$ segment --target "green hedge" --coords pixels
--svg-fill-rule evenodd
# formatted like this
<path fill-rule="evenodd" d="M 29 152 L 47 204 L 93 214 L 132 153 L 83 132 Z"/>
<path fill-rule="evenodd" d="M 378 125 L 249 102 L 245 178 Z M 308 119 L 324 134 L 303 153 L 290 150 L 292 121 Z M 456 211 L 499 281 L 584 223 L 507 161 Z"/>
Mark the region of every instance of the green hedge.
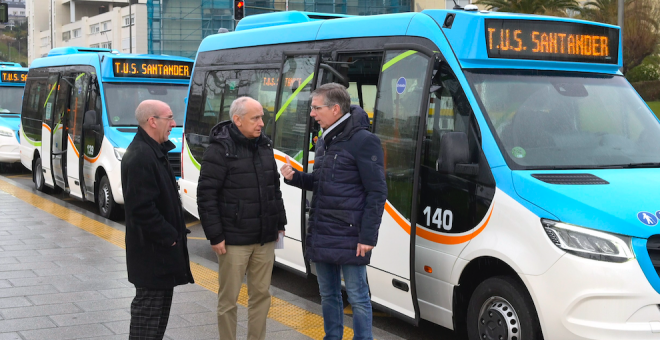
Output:
<path fill-rule="evenodd" d="M 656 101 L 660 100 L 660 79 L 655 81 L 649 81 L 632 83 L 632 85 L 635 89 L 645 101 Z"/>

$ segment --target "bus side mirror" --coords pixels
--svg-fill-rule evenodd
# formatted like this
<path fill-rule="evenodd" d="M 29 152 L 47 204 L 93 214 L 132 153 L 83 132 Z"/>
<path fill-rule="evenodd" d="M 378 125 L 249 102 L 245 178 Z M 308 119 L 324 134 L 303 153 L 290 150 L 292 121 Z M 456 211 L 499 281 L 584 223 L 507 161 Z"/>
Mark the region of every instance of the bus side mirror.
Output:
<path fill-rule="evenodd" d="M 474 176 L 478 174 L 479 166 L 478 164 L 470 164 L 470 157 L 468 139 L 465 132 L 448 132 L 443 135 L 441 139 L 440 154 L 436 162 L 436 170 L 439 172 L 449 174 Z"/>
<path fill-rule="evenodd" d="M 96 123 L 96 120 L 97 114 L 95 110 L 88 110 L 85 114 L 83 118 L 83 128 L 88 130 L 97 131 L 97 132 L 101 130 L 101 129 L 100 125 Z"/>

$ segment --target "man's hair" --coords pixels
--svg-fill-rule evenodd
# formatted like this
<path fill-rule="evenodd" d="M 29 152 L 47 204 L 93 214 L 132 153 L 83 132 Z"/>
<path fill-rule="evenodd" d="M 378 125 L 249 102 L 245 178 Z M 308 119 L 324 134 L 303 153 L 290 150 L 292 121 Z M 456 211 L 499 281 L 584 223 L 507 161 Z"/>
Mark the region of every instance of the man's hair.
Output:
<path fill-rule="evenodd" d="M 170 106 L 168 104 L 161 101 L 153 100 L 145 100 L 140 103 L 136 109 L 135 113 L 135 117 L 137 121 L 140 126 L 144 126 L 147 122 L 150 117 L 157 116 L 163 104 L 168 107 Z"/>
<path fill-rule="evenodd" d="M 311 93 L 311 97 L 320 96 L 324 96 L 324 105 L 333 106 L 337 103 L 339 105 L 343 114 L 348 113 L 350 110 L 351 100 L 350 95 L 344 86 L 340 84 L 336 83 L 328 83 L 319 87 Z"/>
<path fill-rule="evenodd" d="M 234 119 L 234 116 L 237 116 L 241 118 L 247 113 L 246 106 L 247 102 L 252 101 L 256 101 L 252 98 L 247 96 L 243 96 L 234 100 L 231 105 L 229 110 L 230 118 L 233 123 Z"/>

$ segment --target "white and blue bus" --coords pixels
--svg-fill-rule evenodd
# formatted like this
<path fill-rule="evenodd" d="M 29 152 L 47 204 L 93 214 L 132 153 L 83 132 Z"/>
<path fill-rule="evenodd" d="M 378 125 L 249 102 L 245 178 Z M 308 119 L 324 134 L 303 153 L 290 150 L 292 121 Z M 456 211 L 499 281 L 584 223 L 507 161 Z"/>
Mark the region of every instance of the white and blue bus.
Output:
<path fill-rule="evenodd" d="M 265 107 L 265 130 L 272 140 L 280 166 L 288 154 L 298 171 L 312 171 L 318 126 L 310 116 L 310 92 L 325 82 L 345 83 L 355 102 L 373 113 L 371 129 L 381 140 L 384 151 L 388 197 L 378 239 L 367 272 L 373 305 L 415 323 L 422 319 L 456 330 L 470 339 L 660 339 L 660 204 L 660 122 L 619 71 L 623 61 L 619 27 L 571 19 L 489 12 L 470 6 L 463 10 L 428 10 L 418 13 L 348 17 L 315 13 L 285 12 L 251 16 L 241 20 L 235 32 L 210 36 L 202 41 L 196 58 L 187 105 L 180 186 L 183 204 L 190 213 L 197 215 L 196 190 L 200 165 L 211 127 L 228 118 L 229 103 L 238 96 L 252 96 Z M 308 210 L 312 194 L 282 183 L 288 222 L 284 248 L 276 251 L 276 263 L 303 274 L 314 274 L 313 266 L 303 258 Z M 337 221 L 359 226 L 360 221 Z"/>
<path fill-rule="evenodd" d="M 20 162 L 19 143 L 19 134 L 20 118 L 23 90 L 27 75 L 27 68 L 23 68 L 20 64 L 9 62 L 0 62 L 0 171 L 7 165 Z"/>
<path fill-rule="evenodd" d="M 172 130 L 170 139 L 180 147 L 186 95 L 193 64 L 191 59 L 179 57 L 152 55 L 120 54 L 112 50 L 76 47 L 63 47 L 50 50 L 48 56 L 34 60 L 29 69 L 25 91 L 21 117 L 21 161 L 33 174 L 35 189 L 42 191 L 49 189 L 64 190 L 77 199 L 96 202 L 103 217 L 118 217 L 123 203 L 120 168 L 120 163 L 124 153 L 137 131 L 137 124 L 134 113 L 139 103 L 147 99 L 156 99 L 169 103 L 178 126 Z M 168 156 L 176 176 L 180 173 L 180 149 L 175 149 Z"/>

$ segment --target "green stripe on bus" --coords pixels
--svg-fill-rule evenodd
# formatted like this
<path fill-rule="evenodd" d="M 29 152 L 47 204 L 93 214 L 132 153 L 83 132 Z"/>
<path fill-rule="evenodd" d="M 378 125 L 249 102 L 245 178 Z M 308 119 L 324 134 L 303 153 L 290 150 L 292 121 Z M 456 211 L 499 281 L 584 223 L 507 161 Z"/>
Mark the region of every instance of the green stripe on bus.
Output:
<path fill-rule="evenodd" d="M 20 132 L 23 138 L 30 144 L 36 147 L 41 147 L 42 143 L 41 141 L 37 142 L 28 138 L 24 131 L 23 130 L 22 125 L 20 131 Z"/>
<path fill-rule="evenodd" d="M 84 73 L 82 73 L 78 76 L 77 76 L 75 80 L 77 81 L 78 80 L 83 76 L 86 74 Z"/>
<path fill-rule="evenodd" d="M 48 96 L 47 97 L 45 102 L 44 103 L 44 108 L 45 108 L 47 104 L 49 99 L 53 92 L 57 87 L 57 82 L 56 82 L 51 89 Z"/>
<path fill-rule="evenodd" d="M 408 51 L 403 53 L 394 58 L 385 64 L 384 64 L 382 68 L 382 72 L 383 72 L 390 67 L 405 58 L 416 53 L 417 53 L 417 51 L 411 50 Z"/>
<path fill-rule="evenodd" d="M 312 73 L 302 82 L 298 88 L 287 100 L 284 104 L 280 109 L 276 115 L 276 121 L 278 120 L 280 116 L 284 111 L 289 106 L 292 101 L 307 84 L 313 79 L 314 75 L 314 73 Z"/>
<path fill-rule="evenodd" d="M 201 170 L 201 166 L 196 160 L 192 154 L 191 155 L 190 149 L 187 143 L 187 141 L 184 141 L 187 152 L 193 164 L 197 169 L 197 170 Z"/>

